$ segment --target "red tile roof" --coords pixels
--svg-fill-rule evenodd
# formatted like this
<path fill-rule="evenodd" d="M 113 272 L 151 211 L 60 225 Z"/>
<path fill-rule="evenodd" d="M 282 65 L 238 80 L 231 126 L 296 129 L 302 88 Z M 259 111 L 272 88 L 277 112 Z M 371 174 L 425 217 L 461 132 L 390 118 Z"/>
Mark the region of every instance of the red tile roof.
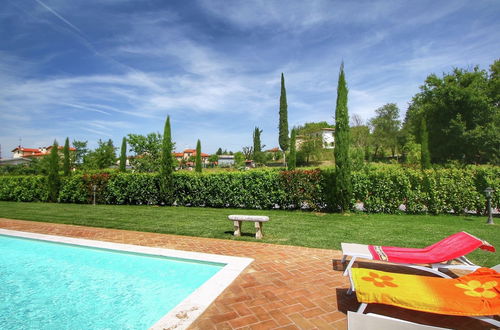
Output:
<path fill-rule="evenodd" d="M 13 152 L 17 150 L 29 152 L 39 152 L 41 151 L 37 148 L 30 148 L 17 147 L 11 151 Z"/>

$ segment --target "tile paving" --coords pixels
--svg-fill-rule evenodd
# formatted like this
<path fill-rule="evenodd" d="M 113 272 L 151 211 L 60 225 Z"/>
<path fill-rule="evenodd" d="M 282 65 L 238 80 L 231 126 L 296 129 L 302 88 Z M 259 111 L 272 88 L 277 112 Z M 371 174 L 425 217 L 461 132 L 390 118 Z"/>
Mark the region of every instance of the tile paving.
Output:
<path fill-rule="evenodd" d="M 139 245 L 174 249 L 254 258 L 254 262 L 235 280 L 193 324 L 190 329 L 347 329 L 346 310 L 356 311 L 358 305 L 355 296 L 346 294 L 350 282 L 339 271 L 333 269 L 332 260 L 340 260 L 341 251 L 239 241 L 180 236 L 120 230 L 5 219 L 0 218 L 0 227 L 7 229 Z M 425 324 L 460 329 L 489 329 L 486 324 L 470 318 L 445 316 L 410 311 L 398 308 L 372 305 L 366 311 L 404 319 Z M 386 270 L 392 270 L 388 265 L 378 266 Z M 371 267 L 378 267 L 371 262 Z"/>

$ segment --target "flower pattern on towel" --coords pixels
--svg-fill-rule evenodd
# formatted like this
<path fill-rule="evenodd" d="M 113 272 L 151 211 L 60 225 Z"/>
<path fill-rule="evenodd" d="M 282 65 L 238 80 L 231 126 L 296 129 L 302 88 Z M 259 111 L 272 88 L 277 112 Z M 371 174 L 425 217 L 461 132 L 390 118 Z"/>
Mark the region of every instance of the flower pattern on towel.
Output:
<path fill-rule="evenodd" d="M 371 276 L 367 277 L 362 277 L 363 280 L 373 282 L 374 285 L 378 287 L 397 287 L 399 286 L 392 282 L 393 278 L 389 276 L 380 276 L 376 273 L 374 272 L 370 272 L 369 275 Z"/>
<path fill-rule="evenodd" d="M 476 297 L 493 298 L 497 296 L 496 292 L 489 290 L 497 285 L 497 281 L 489 281 L 482 284 L 479 280 L 472 280 L 464 284 L 455 284 L 455 286 L 465 290 L 464 293 L 469 296 Z"/>

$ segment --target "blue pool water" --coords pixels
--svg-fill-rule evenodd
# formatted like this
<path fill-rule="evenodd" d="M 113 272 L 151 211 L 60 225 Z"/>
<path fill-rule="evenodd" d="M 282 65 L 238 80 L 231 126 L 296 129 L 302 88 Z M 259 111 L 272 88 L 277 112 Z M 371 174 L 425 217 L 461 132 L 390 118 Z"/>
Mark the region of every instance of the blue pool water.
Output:
<path fill-rule="evenodd" d="M 222 268 L 223 264 L 192 262 L 167 258 L 120 252 L 4 236 L 0 235 L 0 329 L 146 329 L 152 325 Z"/>

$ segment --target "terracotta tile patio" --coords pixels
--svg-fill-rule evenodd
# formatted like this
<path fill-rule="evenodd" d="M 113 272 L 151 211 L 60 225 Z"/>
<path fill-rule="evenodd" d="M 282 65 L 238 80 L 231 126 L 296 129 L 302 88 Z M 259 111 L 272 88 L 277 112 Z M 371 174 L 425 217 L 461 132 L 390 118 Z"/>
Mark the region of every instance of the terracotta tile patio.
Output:
<path fill-rule="evenodd" d="M 347 329 L 346 310 L 357 310 L 358 304 L 354 295 L 348 296 L 346 292 L 350 282 L 342 276 L 342 272 L 333 270 L 332 259 L 338 260 L 341 256 L 340 251 L 227 240 L 190 237 L 129 231 L 4 219 L 0 219 L 0 227 L 7 229 L 131 244 L 255 258 L 254 262 L 229 286 L 191 327 L 191 329 Z M 470 318 L 441 316 L 382 306 L 369 306 L 367 311 L 404 319 L 425 324 L 460 329 L 489 329 L 486 324 Z M 391 267 L 384 265 L 383 269 L 391 271 Z"/>

